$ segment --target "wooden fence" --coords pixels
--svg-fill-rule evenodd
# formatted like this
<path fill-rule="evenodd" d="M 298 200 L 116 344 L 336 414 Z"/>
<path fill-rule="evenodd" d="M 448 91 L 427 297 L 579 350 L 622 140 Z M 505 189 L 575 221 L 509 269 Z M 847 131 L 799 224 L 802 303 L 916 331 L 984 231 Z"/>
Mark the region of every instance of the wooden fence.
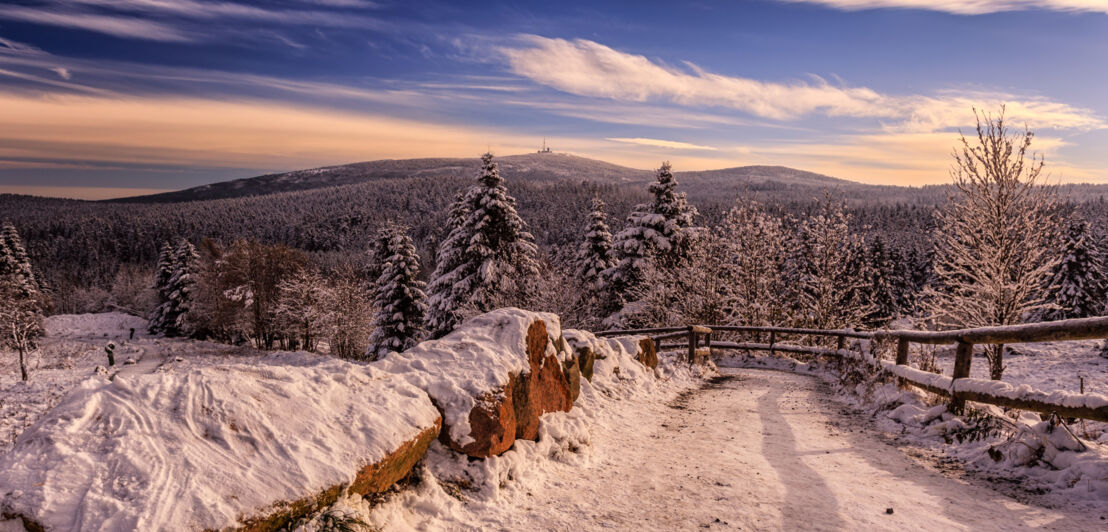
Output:
<path fill-rule="evenodd" d="M 659 349 L 687 349 L 689 363 L 696 363 L 710 355 L 712 350 L 737 350 L 794 353 L 850 359 L 896 377 L 902 386 L 910 385 L 950 398 L 954 411 L 961 411 L 968 401 L 1054 414 L 1068 418 L 1079 418 L 1108 422 L 1108 397 L 1064 392 L 1042 392 L 998 381 L 970 378 L 973 349 L 978 344 L 998 345 L 1052 341 L 1064 341 L 1108 338 L 1108 317 L 1087 318 L 1018 325 L 974 328 L 946 331 L 882 330 L 877 331 L 831 330 L 780 327 L 699 325 L 650 329 L 601 331 L 597 336 L 643 335 L 651 337 Z M 949 376 L 927 372 L 910 367 L 910 343 L 956 345 L 953 373 Z M 865 342 L 858 342 L 858 350 L 847 349 L 846 339 L 896 341 L 896 362 L 876 359 L 864 350 Z M 836 348 L 780 344 L 781 336 L 815 336 L 836 338 Z M 712 341 L 713 331 L 753 333 L 768 337 L 768 343 Z M 677 339 L 686 339 L 680 343 L 662 343 Z"/>

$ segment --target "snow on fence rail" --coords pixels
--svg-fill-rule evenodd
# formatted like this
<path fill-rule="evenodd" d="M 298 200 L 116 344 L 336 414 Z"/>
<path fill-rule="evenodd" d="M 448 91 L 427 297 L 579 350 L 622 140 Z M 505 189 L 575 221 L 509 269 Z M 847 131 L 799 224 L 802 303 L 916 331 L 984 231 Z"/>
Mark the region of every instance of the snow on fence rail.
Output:
<path fill-rule="evenodd" d="M 972 328 L 946 331 L 884 330 L 875 331 L 833 330 L 762 326 L 690 326 L 601 332 L 596 336 L 616 336 L 632 334 L 650 334 L 660 349 L 688 348 L 689 363 L 695 363 L 710 355 L 711 349 L 780 352 L 840 357 L 866 363 L 875 369 L 897 377 L 901 385 L 910 385 L 950 398 L 954 409 L 960 411 L 968 401 L 1055 414 L 1062 416 L 1108 422 L 1108 397 L 1096 394 L 1075 394 L 1061 391 L 1045 392 L 998 381 L 969 378 L 974 344 L 1000 344 L 1082 340 L 1108 338 L 1108 316 L 1028 324 Z M 910 346 L 912 342 L 927 344 L 956 344 L 955 366 L 950 377 L 910 368 Z M 896 362 L 875 359 L 860 349 L 856 352 L 845 349 L 846 338 L 873 340 L 895 340 L 897 344 Z M 838 339 L 836 348 L 779 344 L 778 335 L 798 335 L 832 337 Z M 738 342 L 712 342 L 712 331 L 768 334 L 768 343 Z M 661 340 L 687 338 L 687 343 L 661 344 Z"/>

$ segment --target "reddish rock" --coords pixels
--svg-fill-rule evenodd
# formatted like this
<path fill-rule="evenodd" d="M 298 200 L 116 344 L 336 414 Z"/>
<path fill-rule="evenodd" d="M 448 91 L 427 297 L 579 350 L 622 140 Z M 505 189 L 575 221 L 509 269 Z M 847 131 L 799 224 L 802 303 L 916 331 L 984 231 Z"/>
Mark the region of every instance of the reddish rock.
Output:
<path fill-rule="evenodd" d="M 527 330 L 527 352 L 529 371 L 525 377 L 519 380 L 518 385 L 513 391 L 512 396 L 515 401 L 516 427 L 516 438 L 534 440 L 538 435 L 539 417 L 544 413 L 556 411 L 568 411 L 572 408 L 573 400 L 569 385 L 556 352 L 548 353 L 547 349 L 551 341 L 544 322 L 536 319 Z"/>
<path fill-rule="evenodd" d="M 517 422 L 514 390 L 520 388 L 518 376 L 512 374 L 506 387 L 507 392 L 491 393 L 479 398 L 476 405 L 469 415 L 472 441 L 465 445 L 460 445 L 449 438 L 449 431 L 442 431 L 440 439 L 443 443 L 452 449 L 472 457 L 486 457 L 498 455 L 508 450 L 516 440 Z"/>
<path fill-rule="evenodd" d="M 419 460 L 423 457 L 432 441 L 439 435 L 441 427 L 441 418 L 433 426 L 425 430 L 378 462 L 366 465 L 360 470 L 348 488 L 348 492 L 363 495 L 384 492 L 407 475 Z M 333 486 L 314 495 L 294 502 L 285 502 L 274 504 L 259 516 L 241 519 L 242 526 L 231 529 L 240 532 L 268 532 L 288 529 L 296 520 L 310 515 L 334 504 L 347 486 L 341 484 Z"/>
<path fill-rule="evenodd" d="M 652 369 L 656 369 L 658 364 L 658 358 L 654 342 L 651 338 L 643 338 L 639 343 L 639 351 L 636 357 L 637 360 L 644 365 Z"/>
<path fill-rule="evenodd" d="M 594 369 L 594 364 L 597 357 L 594 351 L 589 346 L 580 346 L 574 350 L 575 356 L 578 366 L 580 375 L 587 380 L 591 382 L 593 377 Z"/>

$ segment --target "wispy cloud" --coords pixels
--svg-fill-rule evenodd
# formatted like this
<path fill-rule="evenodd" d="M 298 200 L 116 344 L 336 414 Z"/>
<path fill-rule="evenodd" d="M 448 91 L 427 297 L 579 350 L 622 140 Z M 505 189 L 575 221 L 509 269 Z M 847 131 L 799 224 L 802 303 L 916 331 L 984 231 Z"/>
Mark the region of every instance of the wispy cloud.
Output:
<path fill-rule="evenodd" d="M 164 14 L 196 19 L 239 19 L 295 25 L 315 25 L 333 27 L 380 27 L 382 23 L 374 18 L 342 11 L 305 9 L 271 9 L 235 2 L 187 0 L 70 0 L 66 3 L 76 3 L 138 13 Z M 331 3 L 330 7 L 354 7 L 352 6 L 336 6 Z"/>
<path fill-rule="evenodd" d="M 1069 12 L 1091 12 L 1108 13 L 1108 2 L 1101 0 L 778 0 L 783 2 L 816 4 L 844 10 L 860 10 L 882 8 L 905 8 L 938 11 L 962 15 L 978 15 L 1002 12 L 1030 10 L 1036 9 Z"/>
<path fill-rule="evenodd" d="M 679 150 L 700 150 L 717 151 L 715 147 L 694 144 L 690 143 L 660 139 L 644 138 L 630 138 L 610 137 L 605 140 L 644 146 L 656 147 Z"/>
<path fill-rule="evenodd" d="M 85 30 L 118 37 L 170 42 L 186 42 L 193 39 L 189 36 L 183 33 L 176 28 L 168 25 L 138 18 L 78 12 L 64 12 L 15 6 L 7 6 L 0 10 L 0 18 L 47 25 Z"/>
<path fill-rule="evenodd" d="M 538 83 L 575 95 L 635 102 L 667 102 L 680 105 L 729 108 L 772 120 L 793 120 L 813 114 L 831 117 L 882 119 L 888 129 L 924 131 L 967 125 L 972 118 L 971 107 L 995 107 L 1000 101 L 1009 103 L 1009 117 L 1016 121 L 1024 121 L 1040 128 L 1058 128 L 1093 129 L 1105 127 L 1105 123 L 1091 111 L 1038 97 L 1023 98 L 1001 93 L 965 93 L 946 92 L 932 95 L 888 95 L 869 88 L 834 85 L 818 78 L 813 82 L 780 83 L 712 73 L 686 61 L 683 69 L 669 66 L 640 55 L 623 52 L 589 40 L 567 40 L 528 35 L 522 37 L 524 45 L 500 48 L 512 72 Z"/>

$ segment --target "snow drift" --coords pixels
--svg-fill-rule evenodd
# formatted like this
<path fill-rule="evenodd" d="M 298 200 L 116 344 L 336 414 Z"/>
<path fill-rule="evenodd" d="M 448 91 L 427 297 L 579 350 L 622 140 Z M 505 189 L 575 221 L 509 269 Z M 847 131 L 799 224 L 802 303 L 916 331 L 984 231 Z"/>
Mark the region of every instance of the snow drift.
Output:
<path fill-rule="evenodd" d="M 265 364 L 211 366 L 183 372 L 89 379 L 18 439 L 12 451 L 0 460 L 0 512 L 48 530 L 115 530 L 218 529 L 250 525 L 264 529 L 277 528 L 293 517 L 330 504 L 348 489 L 362 493 L 385 490 L 413 466 L 439 431 L 439 413 L 422 391 L 377 369 L 300 353 L 267 358 Z"/>

